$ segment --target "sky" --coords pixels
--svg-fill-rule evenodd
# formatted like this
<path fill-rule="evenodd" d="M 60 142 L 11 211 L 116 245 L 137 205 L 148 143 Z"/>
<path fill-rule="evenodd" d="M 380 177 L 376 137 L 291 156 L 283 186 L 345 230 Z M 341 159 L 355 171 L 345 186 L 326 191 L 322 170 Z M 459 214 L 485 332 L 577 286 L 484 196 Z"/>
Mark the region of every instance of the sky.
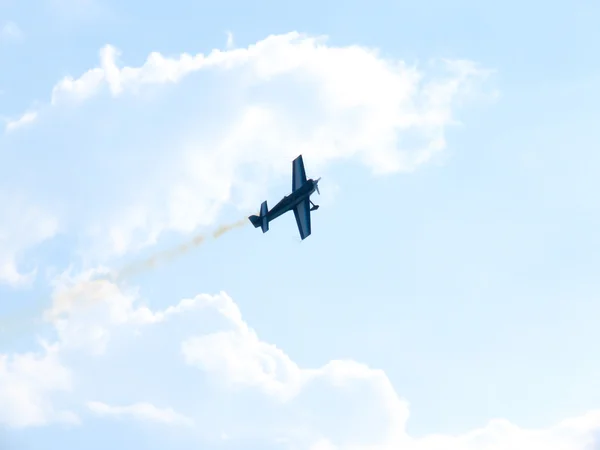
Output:
<path fill-rule="evenodd" d="M 476 0 L 251 2 L 217 2 L 113 0 L 0 0 L 0 449 L 78 449 L 477 450 L 600 450 L 600 360 L 598 356 L 600 301 L 600 178 L 600 63 L 600 4 L 593 0 L 480 2 Z M 301 242 L 292 213 L 276 219 L 264 235 L 247 221 L 265 198 L 271 206 L 291 191 L 291 160 L 302 153 L 309 178 L 322 177 L 310 237 Z"/>

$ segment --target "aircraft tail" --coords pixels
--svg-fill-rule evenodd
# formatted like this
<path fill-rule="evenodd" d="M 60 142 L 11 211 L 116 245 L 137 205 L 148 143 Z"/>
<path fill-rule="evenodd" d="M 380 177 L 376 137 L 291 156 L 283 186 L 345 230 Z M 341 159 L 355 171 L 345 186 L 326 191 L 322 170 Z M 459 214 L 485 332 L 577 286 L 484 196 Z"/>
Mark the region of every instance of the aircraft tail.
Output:
<path fill-rule="evenodd" d="M 255 215 L 252 215 L 248 217 L 253 226 L 256 228 L 260 226 L 261 226 L 261 220 L 259 216 Z"/>
<path fill-rule="evenodd" d="M 267 216 L 268 209 L 267 202 L 268 201 L 264 201 L 261 205 L 260 216 L 255 215 L 249 216 L 249 219 L 255 228 L 261 227 L 263 234 L 269 230 L 269 222 Z"/>

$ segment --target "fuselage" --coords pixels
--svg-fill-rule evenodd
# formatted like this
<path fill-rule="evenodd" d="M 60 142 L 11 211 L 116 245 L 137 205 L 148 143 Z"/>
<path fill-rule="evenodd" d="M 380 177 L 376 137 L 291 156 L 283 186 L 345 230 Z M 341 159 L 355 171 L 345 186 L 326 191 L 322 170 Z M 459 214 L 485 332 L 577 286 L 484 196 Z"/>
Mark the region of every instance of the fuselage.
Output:
<path fill-rule="evenodd" d="M 268 211 L 267 216 L 268 220 L 270 221 L 293 209 L 297 204 L 309 198 L 316 191 L 316 182 L 312 179 L 308 179 L 299 189 L 284 197 L 272 208 Z"/>

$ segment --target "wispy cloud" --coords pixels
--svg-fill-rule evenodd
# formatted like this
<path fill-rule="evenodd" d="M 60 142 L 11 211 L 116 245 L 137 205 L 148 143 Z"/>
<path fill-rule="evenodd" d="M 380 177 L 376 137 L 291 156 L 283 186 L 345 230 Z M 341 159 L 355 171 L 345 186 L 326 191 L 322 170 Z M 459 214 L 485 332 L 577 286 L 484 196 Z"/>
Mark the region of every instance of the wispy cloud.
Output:
<path fill-rule="evenodd" d="M 5 127 L 6 132 L 10 132 L 27 125 L 32 123 L 36 120 L 38 116 L 38 112 L 34 111 L 29 111 L 24 113 L 18 118 L 14 120 L 7 120 Z"/>
<path fill-rule="evenodd" d="M 69 22 L 95 21 L 102 20 L 112 17 L 113 13 L 106 1 L 96 0 L 45 0 L 46 5 L 54 16 L 68 23 Z"/>
<path fill-rule="evenodd" d="M 227 49 L 230 49 L 234 47 L 234 38 L 232 32 L 228 31 L 226 33 L 227 38 L 226 45 Z"/>
<path fill-rule="evenodd" d="M 24 36 L 23 32 L 19 26 L 16 23 L 8 21 L 0 25 L 0 40 L 19 40 Z"/>
<path fill-rule="evenodd" d="M 159 408 L 148 402 L 141 402 L 126 406 L 112 406 L 101 402 L 94 401 L 86 403 L 89 410 L 100 416 L 127 417 L 139 420 L 147 421 L 169 425 L 180 425 L 189 426 L 193 425 L 193 420 L 183 415 L 176 412 L 171 408 Z"/>
<path fill-rule="evenodd" d="M 40 207 L 29 198 L 13 189 L 9 191 L 0 190 L 0 283 L 9 285 L 15 288 L 29 285 L 36 275 L 36 268 L 24 273 L 19 267 L 17 261 L 24 251 L 33 247 L 55 236 L 58 231 L 59 221 L 46 207 Z"/>

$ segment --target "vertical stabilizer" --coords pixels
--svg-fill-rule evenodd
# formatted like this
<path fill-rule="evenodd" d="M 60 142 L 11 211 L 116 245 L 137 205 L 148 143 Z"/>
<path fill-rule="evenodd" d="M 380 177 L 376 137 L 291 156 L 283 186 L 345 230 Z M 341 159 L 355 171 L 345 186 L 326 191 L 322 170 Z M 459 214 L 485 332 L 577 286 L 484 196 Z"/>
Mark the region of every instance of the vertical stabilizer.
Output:
<path fill-rule="evenodd" d="M 267 232 L 269 229 L 269 222 L 267 216 L 268 210 L 267 201 L 264 201 L 261 205 L 260 214 L 261 222 L 261 226 L 263 233 Z"/>

